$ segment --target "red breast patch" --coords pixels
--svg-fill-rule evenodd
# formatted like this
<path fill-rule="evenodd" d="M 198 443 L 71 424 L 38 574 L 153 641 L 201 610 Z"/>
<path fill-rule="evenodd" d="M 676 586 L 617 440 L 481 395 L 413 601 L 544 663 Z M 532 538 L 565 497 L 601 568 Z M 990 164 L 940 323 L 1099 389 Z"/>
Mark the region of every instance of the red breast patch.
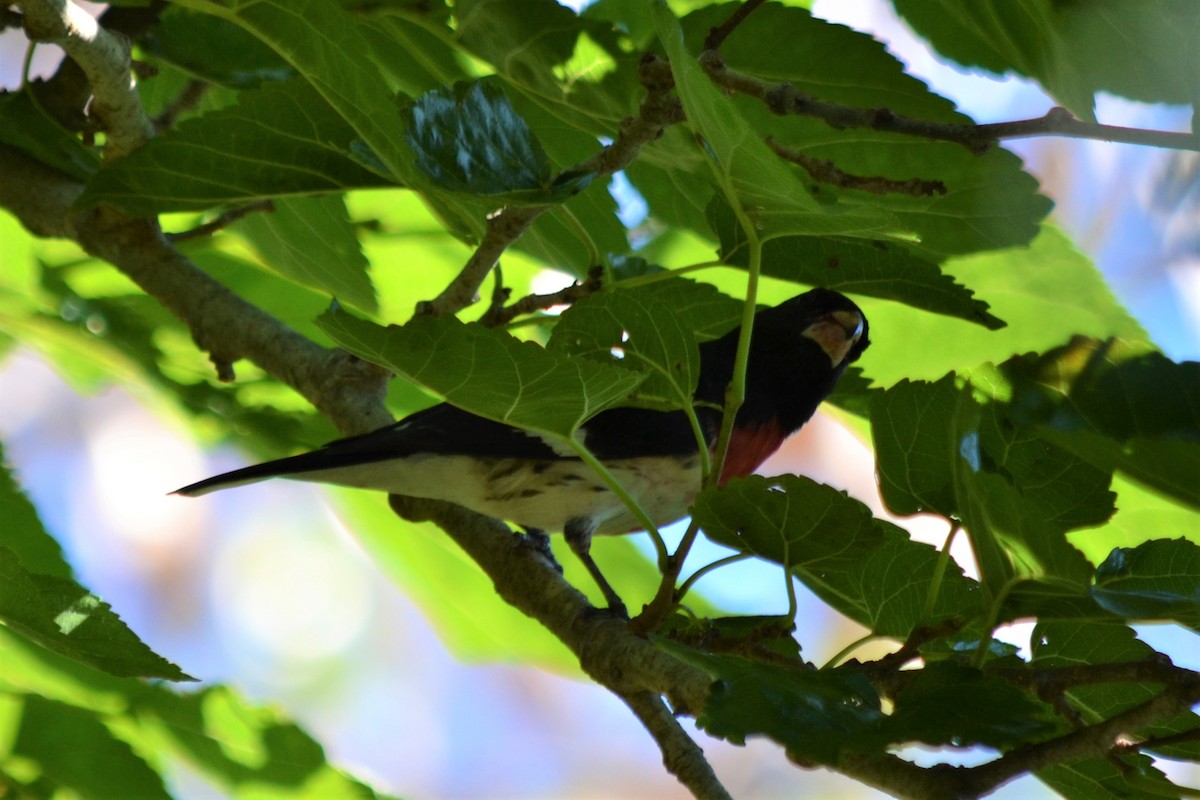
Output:
<path fill-rule="evenodd" d="M 720 485 L 724 485 L 729 479 L 749 475 L 780 447 L 786 437 L 779 425 L 773 420 L 754 428 L 735 428 L 732 433 L 728 450 L 719 481 Z"/>

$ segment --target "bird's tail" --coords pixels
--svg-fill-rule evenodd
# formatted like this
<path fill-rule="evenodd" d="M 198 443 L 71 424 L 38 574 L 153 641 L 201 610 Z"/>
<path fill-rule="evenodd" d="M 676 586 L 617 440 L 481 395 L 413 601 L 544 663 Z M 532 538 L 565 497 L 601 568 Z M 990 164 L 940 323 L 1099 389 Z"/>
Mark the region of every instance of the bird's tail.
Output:
<path fill-rule="evenodd" d="M 201 496 L 215 491 L 244 485 L 275 477 L 286 477 L 329 468 L 330 460 L 326 454 L 319 450 L 246 467 L 211 477 L 176 490 L 170 493 L 191 497 Z"/>

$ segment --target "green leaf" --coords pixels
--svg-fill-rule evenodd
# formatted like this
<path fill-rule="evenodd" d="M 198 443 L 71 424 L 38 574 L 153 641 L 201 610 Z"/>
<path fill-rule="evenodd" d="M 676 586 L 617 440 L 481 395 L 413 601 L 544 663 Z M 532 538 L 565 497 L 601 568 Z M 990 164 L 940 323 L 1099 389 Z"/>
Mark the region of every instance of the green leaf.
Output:
<path fill-rule="evenodd" d="M 292 198 L 274 202 L 272 213 L 247 215 L 234 226 L 255 248 L 262 259 L 276 271 L 300 283 L 328 293 L 334 297 L 369 312 L 378 311 L 378 303 L 356 231 L 350 220 L 342 196 L 312 198 Z"/>
<path fill-rule="evenodd" d="M 1120 756 L 1120 767 L 1109 759 L 1093 759 L 1054 765 L 1036 772 L 1036 777 L 1064 798 L 1071 800 L 1156 800 L 1181 796 L 1181 789 L 1170 781 L 1150 756 L 1142 754 Z"/>
<path fill-rule="evenodd" d="M 1084 586 L 1090 580 L 1092 566 L 1063 536 L 1069 529 L 1101 523 L 1113 514 L 1113 495 L 1108 490 L 1111 475 L 1088 464 L 1070 452 L 1047 444 L 1031 429 L 1013 421 L 1018 412 L 998 402 L 979 405 L 968 388 L 959 389 L 949 375 L 935 384 L 903 382 L 872 397 L 871 412 L 881 488 L 885 502 L 895 513 L 910 514 L 928 510 L 964 522 L 986 581 L 998 588 L 1012 577 L 1014 567 L 1020 574 L 1057 576 Z"/>
<path fill-rule="evenodd" d="M 181 122 L 178 127 L 150 141 L 126 158 L 107 163 L 88 185 L 78 203 L 83 207 L 104 201 L 138 217 L 166 211 L 201 210 L 230 203 L 242 203 L 278 197 L 340 192 L 353 188 L 386 186 L 388 182 L 349 156 L 355 132 L 305 81 L 291 80 L 240 93 L 238 105 Z"/>
<path fill-rule="evenodd" d="M 533 431 L 569 438 L 583 422 L 598 412 L 623 402 L 643 378 L 625 369 L 550 352 L 531 342 L 522 342 L 501 331 L 463 323 L 454 318 L 417 318 L 405 325 L 384 328 L 335 309 L 322 315 L 316 324 L 347 350 L 404 376 L 442 396 L 451 403 L 481 416 Z"/>
<path fill-rule="evenodd" d="M 736 96 L 724 102 L 726 110 L 737 112 L 756 136 L 770 135 L 778 142 L 809 157 L 829 161 L 849 175 L 941 181 L 947 193 L 919 197 L 899 193 L 877 194 L 818 183 L 810 189 L 818 200 L 888 214 L 893 230 L 905 230 L 913 252 L 936 262 L 949 255 L 1027 244 L 1037 233 L 1037 225 L 1050 210 L 1051 202 L 1038 194 L 1038 180 L 1022 170 L 1021 159 L 999 147 L 979 156 L 954 143 L 922 141 L 913 137 L 867 129 L 834 127 L 819 119 L 793 114 L 776 116 L 763 101 L 747 96 Z M 729 67 L 776 85 L 785 83 L 820 100 L 862 109 L 883 108 L 921 120 L 968 124 L 972 121 L 956 111 L 953 102 L 932 93 L 878 39 L 813 17 L 807 10 L 768 2 L 743 21 L 720 49 Z M 709 29 L 727 19 L 737 6 L 725 3 L 701 9 L 683 20 L 687 49 L 697 53 Z M 812 177 L 767 151 L 774 172 L 790 171 L 805 188 L 813 185 Z"/>
<path fill-rule="evenodd" d="M 742 303 L 719 293 L 714 287 L 679 278 L 626 289 L 618 286 L 610 290 L 594 294 L 572 305 L 557 321 L 548 349 L 552 352 L 586 356 L 597 361 L 647 374 L 631 399 L 647 406 L 671 409 L 685 408 L 691 405 L 699 375 L 700 359 L 698 343 L 705 333 L 715 330 L 724 333 L 740 321 Z M 621 358 L 613 357 L 613 349 L 621 350 Z"/>
<path fill-rule="evenodd" d="M 97 754 L 118 765 L 126 758 L 119 743 L 114 748 L 108 730 L 116 734 L 138 754 L 155 754 L 155 767 L 169 760 L 183 760 L 196 777 L 206 780 L 216 794 L 233 797 L 246 794 L 303 800 L 318 798 L 368 800 L 379 795 L 328 763 L 319 743 L 273 709 L 254 706 L 226 687 L 210 686 L 193 693 L 142 680 L 113 677 L 36 646 L 0 626 L 0 720 L 7 724 L 15 715 L 12 706 L 5 707 L 4 697 L 36 697 L 48 713 L 38 715 L 31 739 L 43 731 L 53 737 L 47 746 L 57 751 L 43 760 L 64 775 L 71 767 L 61 761 L 73 758 L 78 765 L 91 764 Z M 104 776 L 88 775 L 97 787 L 125 786 L 119 798 L 154 797 L 154 793 L 132 791 L 112 769 L 97 768 Z M 103 723 L 105 735 L 88 723 L 74 724 L 81 714 Z M 95 735 L 75 738 L 79 730 Z"/>
<path fill-rule="evenodd" d="M 146 37 L 139 40 L 139 46 L 149 54 L 197 78 L 234 89 L 251 88 L 264 82 L 287 80 L 296 72 L 276 53 L 255 36 L 226 20 L 172 4 L 164 10 Z"/>
<path fill-rule="evenodd" d="M 583 189 L 593 176 L 581 174 L 555 180 L 546 154 L 524 120 L 517 113 L 501 89 L 493 83 L 475 81 L 458 83 L 452 88 L 429 91 L 402 107 L 406 138 L 416 157 L 416 164 L 435 184 L 452 191 L 496 198 L 497 202 L 543 204 L 559 201 Z"/>
<path fill-rule="evenodd" d="M 784 475 L 769 479 L 757 476 L 731 480 L 724 487 L 702 491 L 696 501 L 692 514 L 709 538 L 726 546 L 782 564 L 826 603 L 880 635 L 904 638 L 919 624 L 932 625 L 950 618 L 967 618 L 983 610 L 978 586 L 951 563 L 945 569 L 930 617 L 923 617 L 930 586 L 939 569 L 939 552 L 928 545 L 913 542 L 902 529 L 873 517 L 866 506 L 833 489 L 799 476 Z"/>
<path fill-rule="evenodd" d="M 1093 94 L 1103 90 L 1146 102 L 1189 103 L 1195 99 L 1195 78 L 1200 66 L 1192 35 L 1200 26 L 1200 9 L 1186 0 L 1150 0 L 1132 5 L 1120 0 L 1100 0 L 1079 6 L 1046 0 L 986 0 L 968 5 L 946 0 L 893 0 L 898 12 L 942 54 L 967 66 L 976 66 L 1000 74 L 1016 72 L 1039 81 L 1056 100 L 1084 119 L 1093 119 Z"/>
<path fill-rule="evenodd" d="M 1054 711 L 999 677 L 947 661 L 939 661 L 912 672 L 903 673 L 903 683 L 895 698 L 895 709 L 890 718 L 887 729 L 893 743 L 917 741 L 932 745 L 951 745 L 958 747 L 980 745 L 1006 750 L 1053 731 L 1055 727 Z"/>
<path fill-rule="evenodd" d="M 840 670 L 816 670 L 756 662 L 739 656 L 707 653 L 673 642 L 659 639 L 660 648 L 705 671 L 715 679 L 706 704 L 697 716 L 697 725 L 711 735 L 742 745 L 748 736 L 765 735 L 784 746 L 790 758 L 801 762 L 835 763 L 843 751 L 869 751 L 885 742 L 881 730 L 885 721 L 878 694 L 862 674 Z"/>
<path fill-rule="evenodd" d="M 954 477 L 960 460 L 967 457 L 972 451 L 964 453 L 961 435 L 950 423 L 958 417 L 960 404 L 967 401 L 956 386 L 953 376 L 948 375 L 935 383 L 902 381 L 886 391 L 873 394 L 870 405 L 872 438 L 878 464 L 877 470 L 882 498 L 891 512 L 902 515 L 930 512 L 946 517 L 955 516 L 958 508 Z"/>
<path fill-rule="evenodd" d="M 1103 342 L 1079 337 L 1070 344 L 1043 355 L 1014 359 L 1003 368 L 1014 384 L 1014 405 L 1042 437 L 1103 470 L 1120 469 L 1134 478 L 1198 509 L 1200 502 L 1200 436 L 1200 362 L 1173 363 L 1159 352 L 1118 340 Z"/>
<path fill-rule="evenodd" d="M 874 206 L 821 205 L 793 173 L 782 165 L 779 159 L 762 140 L 762 133 L 747 122 L 736 107 L 714 86 L 685 48 L 681 28 L 664 1 L 657 0 L 653 9 L 659 38 L 670 60 L 678 94 L 686 112 L 688 123 L 702 139 L 701 147 L 729 201 L 736 204 L 750 221 L 763 241 L 782 235 L 847 235 L 877 237 L 900 230 L 889 214 Z"/>
<path fill-rule="evenodd" d="M 973 292 L 942 272 L 936 264 L 913 253 L 901 242 L 867 241 L 843 238 L 787 236 L 775 238 L 763 244 L 761 274 L 799 283 L 901 302 L 913 307 L 961 318 L 993 330 L 1004 327 L 1005 323 L 990 313 L 988 303 L 976 298 Z M 732 212 L 720 198 L 714 198 L 709 208 L 709 220 L 720 241 L 719 258 L 727 263 L 747 268 L 749 259 L 748 243 Z"/>
<path fill-rule="evenodd" d="M 10 754 L 35 762 L 43 779 L 62 792 L 76 792 L 76 796 L 103 800 L 154 799 L 170 797 L 160 775 L 132 750 L 129 744 L 113 735 L 101 715 L 34 695 L 26 695 L 22 697 L 19 726 Z"/>
<path fill-rule="evenodd" d="M 1114 614 L 1133 620 L 1174 620 L 1200 631 L 1200 546 L 1185 539 L 1148 541 L 1134 548 L 1116 548 L 1097 569 L 1091 594 L 1098 604 Z"/>
<path fill-rule="evenodd" d="M 151 650 L 123 623 L 110 606 L 74 582 L 65 578 L 30 572 L 9 547 L 0 547 L 0 618 L 9 627 L 41 645 L 81 662 L 118 676 L 160 677 L 170 680 L 192 680 L 189 676 Z"/>
<path fill-rule="evenodd" d="M 101 166 L 98 152 L 84 145 L 78 136 L 64 128 L 34 103 L 27 90 L 0 94 L 0 144 L 8 146 L 78 181 L 85 181 Z"/>
<path fill-rule="evenodd" d="M 225 5 L 193 0 L 201 10 L 236 23 L 269 46 L 297 71 L 357 134 L 365 147 L 379 159 L 398 183 L 412 184 L 415 176 L 411 153 L 396 134 L 401 127 L 400 115 L 393 101 L 393 93 L 371 59 L 363 57 L 372 50 L 356 19 L 338 4 L 317 0 L 236 0 Z"/>
<path fill-rule="evenodd" d="M 0 519 L 4 520 L 3 534 L 0 542 L 14 553 L 28 571 L 65 579 L 71 578 L 72 571 L 64 558 L 61 546 L 45 529 L 35 508 L 17 484 L 13 473 L 5 460 L 3 447 L 0 443 Z"/>
<path fill-rule="evenodd" d="M 1062 345 L 1076 334 L 1099 337 L 1116 336 L 1145 342 L 1147 334 L 1119 303 L 1095 266 L 1056 228 L 1046 225 L 1031 246 L 950 259 L 941 264 L 942 270 L 989 302 L 989 311 L 1009 324 L 1002 330 L 993 331 L 958 318 L 928 314 L 901 304 L 864 301 L 860 303 L 871 323 L 872 345 L 861 360 L 865 373 L 878 385 L 889 386 L 904 378 L 935 381 L 954 369 L 963 373 L 987 361 L 998 364 L 1017 354 L 1045 351 Z"/>

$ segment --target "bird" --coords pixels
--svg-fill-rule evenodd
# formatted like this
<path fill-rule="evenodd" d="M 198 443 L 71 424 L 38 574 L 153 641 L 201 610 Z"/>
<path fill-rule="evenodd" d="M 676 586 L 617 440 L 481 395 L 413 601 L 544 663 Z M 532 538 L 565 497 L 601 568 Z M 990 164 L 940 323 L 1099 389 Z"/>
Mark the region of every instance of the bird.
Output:
<path fill-rule="evenodd" d="M 545 531 L 561 532 L 602 591 L 610 611 L 624 613 L 624 605 L 589 554 L 592 536 L 630 533 L 643 528 L 625 503 L 564 443 L 441 403 L 374 431 L 334 441 L 316 450 L 227 472 L 178 489 L 173 494 L 193 497 L 274 477 L 368 489 L 455 503 L 481 514 L 520 525 L 549 554 Z M 746 370 L 744 400 L 737 413 L 717 484 L 750 474 L 808 421 L 835 386 L 847 366 L 859 358 L 869 345 L 869 322 L 856 304 L 835 290 L 816 288 L 755 313 Z M 685 412 L 619 405 L 596 414 L 579 428 L 583 444 L 600 460 L 657 527 L 685 517 L 703 482 L 698 438 Z M 733 378 L 740 326 L 700 345 L 700 368 L 694 399 L 695 414 L 710 454 L 717 446 L 726 391 Z"/>

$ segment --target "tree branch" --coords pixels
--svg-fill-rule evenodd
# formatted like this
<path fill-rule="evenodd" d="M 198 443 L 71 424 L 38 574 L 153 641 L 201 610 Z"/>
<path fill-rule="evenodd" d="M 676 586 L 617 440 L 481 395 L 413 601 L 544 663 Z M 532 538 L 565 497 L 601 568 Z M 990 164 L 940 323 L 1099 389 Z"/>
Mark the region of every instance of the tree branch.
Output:
<path fill-rule="evenodd" d="M 105 152 L 106 158 L 118 158 L 131 152 L 154 134 L 153 124 L 143 110 L 133 84 L 128 39 L 103 28 L 86 12 L 68 0 L 18 0 L 15 5 L 23 12 L 25 32 L 31 41 L 52 43 L 61 47 L 82 70 L 86 76 L 92 92 L 91 113 L 108 136 Z"/>
<path fill-rule="evenodd" d="M 649 692 L 639 692 L 622 698 L 654 738 L 662 750 L 664 767 L 680 781 L 699 800 L 733 800 L 716 776 L 701 749 L 686 732 L 657 695 Z"/>
<path fill-rule="evenodd" d="M 1194 675 L 1190 681 L 1171 687 L 1142 704 L 1105 720 L 1048 741 L 1019 748 L 994 761 L 958 772 L 956 782 L 963 792 L 957 796 L 978 797 L 1021 775 L 1060 763 L 1104 756 L 1120 743 L 1121 738 L 1147 726 L 1187 711 L 1200 700 L 1200 676 Z"/>
<path fill-rule="evenodd" d="M 1054 108 L 1041 117 L 1023 120 L 979 125 L 937 122 L 902 116 L 886 108 L 859 108 L 821 100 L 797 89 L 789 83 L 772 83 L 729 69 L 723 56 L 715 50 L 706 50 L 699 55 L 699 64 L 713 81 L 727 90 L 747 95 L 763 102 L 773 113 L 783 115 L 792 114 L 819 118 L 835 129 L 864 128 L 959 144 L 974 153 L 984 153 L 1002 139 L 1052 135 L 1155 146 L 1170 149 L 1200 151 L 1200 138 L 1197 134 L 1147 130 L 1085 122 L 1077 119 L 1064 108 Z"/>
<path fill-rule="evenodd" d="M 648 53 L 639 66 L 639 76 L 647 92 L 636 116 L 625 120 L 612 144 L 605 147 L 595 156 L 567 170 L 573 173 L 593 172 L 599 175 L 609 175 L 630 165 L 645 144 L 659 137 L 666 126 L 682 120 L 682 108 L 672 91 L 673 85 L 668 64 Z M 416 313 L 438 316 L 455 313 L 475 301 L 480 287 L 505 250 L 514 243 L 540 215 L 550 210 L 554 206 L 508 206 L 489 216 L 484 237 L 459 274 L 435 299 L 419 304 Z"/>

